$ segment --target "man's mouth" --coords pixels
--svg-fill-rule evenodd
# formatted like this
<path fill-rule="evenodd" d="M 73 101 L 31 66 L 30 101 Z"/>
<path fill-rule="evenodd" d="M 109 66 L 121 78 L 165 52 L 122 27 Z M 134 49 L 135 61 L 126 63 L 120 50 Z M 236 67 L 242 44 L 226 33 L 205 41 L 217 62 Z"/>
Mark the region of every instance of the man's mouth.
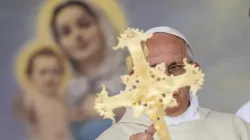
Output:
<path fill-rule="evenodd" d="M 178 93 L 174 93 L 173 96 L 173 98 L 175 98 L 177 103 L 180 104 L 181 102 L 181 101 L 180 97 Z"/>

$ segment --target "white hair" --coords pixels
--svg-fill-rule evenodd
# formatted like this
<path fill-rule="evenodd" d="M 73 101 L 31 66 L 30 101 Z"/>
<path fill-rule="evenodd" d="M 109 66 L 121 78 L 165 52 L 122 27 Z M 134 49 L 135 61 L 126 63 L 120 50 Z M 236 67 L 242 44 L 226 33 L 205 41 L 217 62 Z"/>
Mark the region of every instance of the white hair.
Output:
<path fill-rule="evenodd" d="M 162 26 L 158 26 L 160 27 L 155 27 L 150 29 L 147 31 L 145 32 L 148 33 L 152 34 L 155 33 L 165 33 L 170 34 L 176 36 L 181 39 L 185 41 L 184 42 L 186 43 L 187 54 L 189 59 L 193 60 L 194 59 L 193 56 L 192 48 L 191 48 L 190 44 L 185 36 L 181 33 L 175 29 L 171 28 L 172 27 Z"/>

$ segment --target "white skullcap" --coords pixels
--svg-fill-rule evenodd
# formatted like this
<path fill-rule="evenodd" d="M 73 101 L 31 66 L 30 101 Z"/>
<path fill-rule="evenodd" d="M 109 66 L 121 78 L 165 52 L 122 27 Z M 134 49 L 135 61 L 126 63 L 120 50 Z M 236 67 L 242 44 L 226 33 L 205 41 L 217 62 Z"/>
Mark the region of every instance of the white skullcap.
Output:
<path fill-rule="evenodd" d="M 157 33 L 165 33 L 173 35 L 178 37 L 184 40 L 188 46 L 188 48 L 191 52 L 191 56 L 192 54 L 192 50 L 188 41 L 187 40 L 187 39 L 183 34 L 176 30 L 170 27 L 164 26 L 158 26 L 160 27 L 155 27 L 150 29 L 147 31 L 145 32 L 150 34 Z"/>

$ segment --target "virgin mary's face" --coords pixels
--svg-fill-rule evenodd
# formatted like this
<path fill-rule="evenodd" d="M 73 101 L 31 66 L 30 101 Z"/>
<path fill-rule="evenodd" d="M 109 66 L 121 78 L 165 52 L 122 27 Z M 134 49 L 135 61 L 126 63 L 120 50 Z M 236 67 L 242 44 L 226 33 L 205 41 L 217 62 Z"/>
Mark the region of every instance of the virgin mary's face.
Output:
<path fill-rule="evenodd" d="M 60 11 L 60 12 L 56 18 L 56 30 L 58 31 L 59 41 L 59 45 L 61 46 L 68 56 L 78 61 L 82 61 L 87 60 L 90 58 L 102 48 L 102 37 L 101 30 L 97 22 L 97 20 L 92 17 L 86 10 L 79 6 L 69 6 Z"/>

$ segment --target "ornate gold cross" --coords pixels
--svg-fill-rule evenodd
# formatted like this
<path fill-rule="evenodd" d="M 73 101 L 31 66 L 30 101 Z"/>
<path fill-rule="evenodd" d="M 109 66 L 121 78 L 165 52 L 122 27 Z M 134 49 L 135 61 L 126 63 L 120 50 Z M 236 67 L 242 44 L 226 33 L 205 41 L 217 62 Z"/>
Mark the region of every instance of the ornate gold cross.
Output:
<path fill-rule="evenodd" d="M 168 107 L 173 107 L 177 105 L 176 101 L 173 97 L 174 92 L 183 87 L 190 86 L 191 93 L 195 94 L 200 89 L 203 84 L 204 80 L 204 75 L 199 68 L 194 65 L 187 63 L 187 59 L 184 59 L 184 65 L 185 73 L 181 75 L 175 76 L 171 75 L 171 76 L 166 75 L 165 72 L 166 68 L 164 63 L 159 64 L 155 67 L 150 67 L 146 60 L 145 51 L 147 56 L 147 50 L 146 46 L 142 46 L 142 42 L 144 42 L 152 36 L 151 34 L 147 34 L 137 29 L 129 28 L 118 38 L 119 41 L 118 45 L 114 49 L 124 48 L 127 47 L 131 55 L 133 64 L 133 69 L 134 73 L 131 75 L 125 75 L 121 76 L 122 82 L 126 85 L 125 90 L 120 92 L 121 93 L 112 97 L 109 97 L 107 92 L 105 86 L 103 86 L 103 90 L 97 95 L 95 102 L 95 108 L 102 117 L 114 120 L 114 116 L 113 109 L 121 107 L 132 107 L 134 110 L 134 117 L 139 117 L 142 115 L 147 115 L 152 121 L 156 130 L 159 140 L 170 140 L 170 135 L 166 123 L 164 119 L 165 113 L 165 109 Z"/>

